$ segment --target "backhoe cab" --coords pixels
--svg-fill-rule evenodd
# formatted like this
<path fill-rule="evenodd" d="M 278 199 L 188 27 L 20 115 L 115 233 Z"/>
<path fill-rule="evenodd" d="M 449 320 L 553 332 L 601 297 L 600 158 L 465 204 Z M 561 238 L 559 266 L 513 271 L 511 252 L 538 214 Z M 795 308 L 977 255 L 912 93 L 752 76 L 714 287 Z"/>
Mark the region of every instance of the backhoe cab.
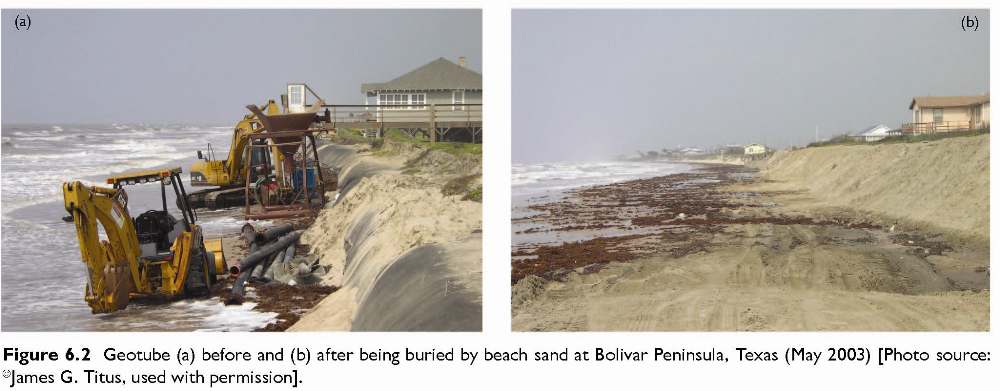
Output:
<path fill-rule="evenodd" d="M 179 168 L 148 170 L 114 176 L 106 180 L 113 187 L 87 186 L 78 181 L 63 183 L 64 205 L 75 223 L 82 259 L 87 268 L 87 281 L 85 298 L 93 313 L 106 313 L 124 309 L 131 299 L 173 299 L 207 294 L 217 275 L 225 275 L 225 262 L 221 239 L 204 240 L 202 230 L 195 222 L 197 217 L 186 201 L 187 197 Z M 128 197 L 123 186 L 159 182 L 161 190 L 162 210 L 149 210 L 132 219 L 128 210 Z M 166 186 L 172 187 L 180 208 L 180 220 L 167 210 Z"/>

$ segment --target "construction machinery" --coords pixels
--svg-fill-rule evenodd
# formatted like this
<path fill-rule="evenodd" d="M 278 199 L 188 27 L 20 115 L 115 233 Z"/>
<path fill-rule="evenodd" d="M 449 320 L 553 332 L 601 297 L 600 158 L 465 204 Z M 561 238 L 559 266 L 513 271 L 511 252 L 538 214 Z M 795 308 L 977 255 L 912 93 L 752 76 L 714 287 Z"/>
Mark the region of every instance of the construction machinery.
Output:
<path fill-rule="evenodd" d="M 252 183 L 258 182 L 257 172 L 251 172 L 254 178 L 247 178 L 248 167 L 276 167 L 280 169 L 288 166 L 283 162 L 285 155 L 277 152 L 277 148 L 267 145 L 267 140 L 259 139 L 251 141 L 251 135 L 267 132 L 279 131 L 290 126 L 306 128 L 315 123 L 330 122 L 330 114 L 327 109 L 324 116 L 318 114 L 325 104 L 306 84 L 302 83 L 287 84 L 287 94 L 282 96 L 281 108 L 272 99 L 262 107 L 253 106 L 254 109 L 236 124 L 226 160 L 216 160 L 214 150 L 210 143 L 206 151 L 197 151 L 199 160 L 192 164 L 190 172 L 191 185 L 197 187 L 213 186 L 212 188 L 191 193 L 189 201 L 193 208 L 216 209 L 242 205 L 247 201 L 245 187 L 248 180 Z M 262 119 L 263 115 L 270 118 L 271 126 L 277 129 L 267 129 Z M 306 103 L 306 92 L 311 93 L 316 99 L 311 105 Z M 271 173 L 259 173 L 263 176 Z M 278 175 L 284 173 L 272 173 Z"/>
<path fill-rule="evenodd" d="M 314 114 L 309 112 L 297 113 L 287 113 L 277 116 L 270 116 L 262 112 L 255 105 L 246 107 L 261 120 L 266 131 L 248 136 L 251 141 L 247 155 L 251 156 L 259 150 L 269 150 L 271 155 L 279 157 L 276 164 L 265 163 L 258 165 L 248 165 L 246 173 L 246 188 L 245 218 L 250 219 L 265 219 L 314 216 L 320 207 L 326 203 L 325 192 L 329 183 L 324 178 L 318 152 L 315 133 L 325 131 L 325 127 L 312 127 Z M 257 207 L 252 207 L 252 199 L 256 200 Z"/>
<path fill-rule="evenodd" d="M 87 270 L 85 298 L 93 313 L 108 313 L 123 309 L 134 299 L 168 300 L 207 294 L 216 277 L 226 275 L 226 263 L 221 239 L 205 240 L 200 226 L 196 224 L 196 215 L 186 201 L 187 196 L 180 175 L 181 168 L 147 170 L 113 176 L 106 180 L 113 187 L 89 186 L 77 181 L 63 183 L 64 206 L 75 224 L 82 258 Z M 157 182 L 161 185 L 162 210 L 149 210 L 132 219 L 128 209 L 128 196 L 123 186 Z M 181 216 L 179 220 L 167 210 L 167 186 L 172 187 L 179 204 Z"/>

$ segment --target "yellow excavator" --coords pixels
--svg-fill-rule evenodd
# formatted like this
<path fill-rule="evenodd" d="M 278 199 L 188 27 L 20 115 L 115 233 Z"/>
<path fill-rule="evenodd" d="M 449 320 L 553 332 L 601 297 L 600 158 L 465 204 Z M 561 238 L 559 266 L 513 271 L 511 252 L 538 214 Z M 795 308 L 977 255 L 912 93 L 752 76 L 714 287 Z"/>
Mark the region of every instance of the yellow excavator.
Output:
<path fill-rule="evenodd" d="M 113 187 L 89 186 L 77 181 L 63 183 L 64 206 L 75 223 L 82 259 L 87 269 L 87 280 L 85 298 L 93 313 L 108 313 L 123 309 L 134 299 L 169 300 L 208 294 L 217 276 L 225 276 L 226 264 L 221 239 L 205 240 L 193 210 L 185 203 L 186 193 L 180 175 L 182 169 L 178 168 L 146 170 L 114 176 L 107 179 L 107 183 Z M 147 211 L 132 219 L 128 210 L 128 197 L 123 186 L 156 182 L 160 184 L 163 209 Z M 167 209 L 166 186 L 171 186 L 180 204 L 181 220 L 174 217 Z"/>
<path fill-rule="evenodd" d="M 191 185 L 195 187 L 214 187 L 209 189 L 194 192 L 189 195 L 189 203 L 194 208 L 216 209 L 244 205 L 245 195 L 247 164 L 251 166 L 285 167 L 283 155 L 274 148 L 254 148 L 247 162 L 248 135 L 268 131 L 257 114 L 252 112 L 239 121 L 234 128 L 228 154 L 225 160 L 216 160 L 214 151 L 210 143 L 206 151 L 197 151 L 198 160 L 193 163 L 190 170 Z M 287 95 L 282 95 L 282 106 L 272 100 L 257 109 L 269 118 L 281 118 L 287 116 L 306 119 L 315 122 L 330 122 L 330 115 L 327 110 L 325 116 L 317 114 L 325 103 L 306 84 L 300 83 L 287 84 Z M 311 93 L 315 98 L 313 105 L 306 104 L 306 92 Z"/>
<path fill-rule="evenodd" d="M 212 187 L 214 188 L 194 192 L 190 194 L 189 202 L 193 208 L 202 208 L 215 209 L 241 205 L 244 203 L 244 180 L 246 150 L 249 139 L 248 135 L 263 131 L 263 124 L 255 114 L 248 114 L 235 126 L 227 158 L 223 160 L 215 160 L 214 151 L 210 143 L 206 152 L 198 151 L 198 160 L 192 164 L 190 172 L 191 185 L 195 187 Z M 265 160 L 270 159 L 270 154 L 262 153 L 263 149 L 255 148 L 255 154 L 250 157 L 250 165 L 265 163 Z M 265 106 L 263 111 L 268 115 L 280 113 L 280 108 L 272 99 Z"/>

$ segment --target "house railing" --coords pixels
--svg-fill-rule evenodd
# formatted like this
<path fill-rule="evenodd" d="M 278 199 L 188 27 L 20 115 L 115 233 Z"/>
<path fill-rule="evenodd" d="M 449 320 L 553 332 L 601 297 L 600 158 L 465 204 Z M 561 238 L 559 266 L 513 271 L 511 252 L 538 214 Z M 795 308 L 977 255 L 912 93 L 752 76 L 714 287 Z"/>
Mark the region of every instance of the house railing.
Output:
<path fill-rule="evenodd" d="M 482 104 L 405 104 L 403 105 L 325 105 L 324 107 L 330 110 L 331 118 L 334 127 L 383 128 L 448 127 L 482 127 Z"/>
<path fill-rule="evenodd" d="M 918 134 L 937 133 L 950 132 L 967 131 L 975 129 L 972 125 L 971 121 L 943 121 L 941 122 L 932 122 L 906 123 L 902 124 L 901 129 L 904 134 Z"/>

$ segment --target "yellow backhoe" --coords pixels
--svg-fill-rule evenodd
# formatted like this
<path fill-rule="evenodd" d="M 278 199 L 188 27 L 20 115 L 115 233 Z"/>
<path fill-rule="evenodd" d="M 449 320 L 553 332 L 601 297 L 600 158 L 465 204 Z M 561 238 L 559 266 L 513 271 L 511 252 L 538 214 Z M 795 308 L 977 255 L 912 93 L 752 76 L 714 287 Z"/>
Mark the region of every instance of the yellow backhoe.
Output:
<path fill-rule="evenodd" d="M 113 187 L 89 186 L 77 181 L 63 183 L 64 205 L 75 223 L 82 259 L 87 269 L 86 301 L 94 313 L 107 313 L 124 309 L 132 299 L 169 300 L 192 296 L 207 295 L 217 276 L 226 275 L 226 266 L 221 239 L 204 240 L 201 228 L 195 223 L 196 215 L 186 202 L 186 195 L 179 168 L 148 170 L 113 176 L 106 180 Z M 132 219 L 128 210 L 128 197 L 123 186 L 156 182 L 160 184 L 163 209 L 147 211 Z M 180 205 L 181 219 L 176 218 L 167 211 L 166 186 L 172 187 Z"/>

